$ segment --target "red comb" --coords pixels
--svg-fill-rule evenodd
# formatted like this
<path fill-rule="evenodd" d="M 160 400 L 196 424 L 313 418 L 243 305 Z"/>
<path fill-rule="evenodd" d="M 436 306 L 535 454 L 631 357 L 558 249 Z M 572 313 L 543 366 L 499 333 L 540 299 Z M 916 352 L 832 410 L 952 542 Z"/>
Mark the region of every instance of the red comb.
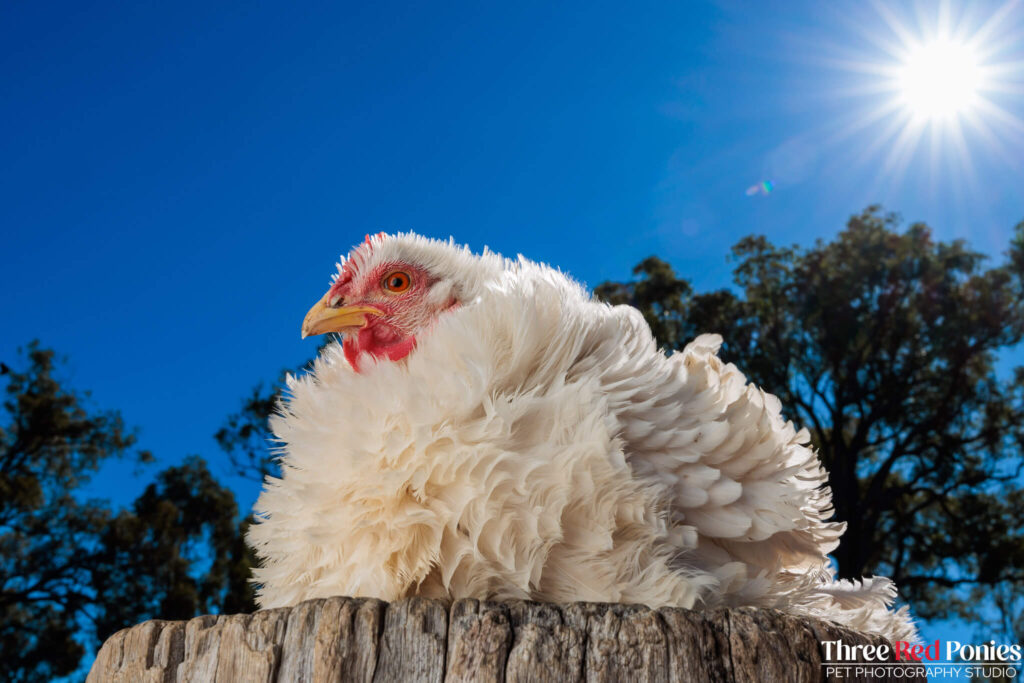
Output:
<path fill-rule="evenodd" d="M 386 236 L 386 232 L 380 232 L 375 235 L 371 236 L 370 234 L 366 234 L 364 243 L 370 246 L 372 237 L 376 237 L 380 239 L 384 238 Z"/>
<path fill-rule="evenodd" d="M 332 287 L 332 289 L 337 288 L 348 283 L 353 279 L 354 271 L 358 264 L 351 259 L 345 261 L 342 271 Z M 387 232 L 380 232 L 375 235 L 366 234 L 363 243 L 353 249 L 352 254 L 353 256 L 365 248 L 364 256 L 372 251 L 373 246 L 372 241 L 375 238 L 382 239 L 387 236 Z"/>

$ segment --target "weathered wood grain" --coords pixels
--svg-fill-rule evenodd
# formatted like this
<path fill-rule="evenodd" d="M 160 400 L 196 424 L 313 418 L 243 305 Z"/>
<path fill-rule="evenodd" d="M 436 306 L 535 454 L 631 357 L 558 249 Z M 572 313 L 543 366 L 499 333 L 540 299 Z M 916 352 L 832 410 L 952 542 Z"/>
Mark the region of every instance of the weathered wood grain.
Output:
<path fill-rule="evenodd" d="M 812 682 L 833 680 L 823 663 L 822 641 L 838 639 L 850 644 L 883 644 L 882 638 L 850 631 L 828 622 L 792 616 L 775 611 L 744 608 L 706 612 L 669 608 L 654 610 L 638 605 L 588 604 L 555 605 L 516 601 L 499 604 L 465 599 L 453 603 L 417 598 L 387 604 L 376 600 L 339 597 L 245 615 L 199 617 L 186 622 L 149 621 L 115 634 L 103 645 L 89 674 L 87 682 L 282 681 L 346 682 L 351 681 L 490 681 L 529 682 L 562 681 L 678 681 L 682 683 Z M 890 666 L 880 670 L 886 678 L 860 676 L 859 680 L 900 680 L 913 675 Z M 853 671 L 844 671 L 843 681 L 858 680 Z"/>

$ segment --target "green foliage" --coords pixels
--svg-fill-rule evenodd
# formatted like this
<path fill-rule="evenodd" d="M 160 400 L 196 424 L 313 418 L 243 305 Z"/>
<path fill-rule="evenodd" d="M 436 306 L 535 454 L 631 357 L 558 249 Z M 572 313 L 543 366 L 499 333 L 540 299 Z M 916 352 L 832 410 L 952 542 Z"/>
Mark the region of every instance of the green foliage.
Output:
<path fill-rule="evenodd" d="M 655 337 L 664 346 L 671 348 L 681 347 L 686 341 L 686 303 L 693 291 L 689 283 L 677 277 L 669 264 L 652 255 L 633 268 L 633 275 L 642 275 L 641 279 L 626 283 L 606 282 L 595 288 L 595 296 L 610 303 L 630 305 L 640 310 L 649 324 Z"/>
<path fill-rule="evenodd" d="M 251 390 L 250 395 L 243 400 L 241 409 L 227 417 L 224 423 L 215 435 L 215 439 L 228 456 L 233 468 L 238 475 L 262 483 L 267 475 L 277 475 L 278 469 L 270 451 L 273 436 L 269 431 L 268 422 L 280 398 L 281 388 L 284 384 L 284 372 L 282 372 L 279 381 L 271 387 L 267 387 L 260 383 Z"/>
<path fill-rule="evenodd" d="M 135 449 L 135 438 L 117 413 L 92 410 L 87 395 L 68 391 L 56 377 L 57 363 L 53 352 L 33 343 L 24 350 L 24 370 L 2 366 L 4 420 L 0 422 L 0 681 L 44 680 L 74 672 L 90 640 L 149 617 L 182 617 L 219 609 L 242 611 L 252 608 L 252 592 L 246 581 L 252 561 L 241 538 L 233 495 L 214 481 L 199 458 L 163 472 L 129 510 L 115 515 L 105 501 L 81 500 L 80 489 L 106 460 L 130 454 L 143 463 L 151 461 L 150 454 Z"/>
<path fill-rule="evenodd" d="M 182 465 L 164 470 L 135 502 L 132 510 L 119 513 L 104 530 L 92 573 L 92 585 L 97 596 L 103 596 L 95 617 L 97 636 L 101 641 L 118 629 L 148 618 L 183 619 L 212 612 L 252 612 L 255 608 L 252 589 L 247 580 L 253 559 L 242 538 L 237 521 L 238 510 L 232 493 L 214 479 L 203 460 L 193 456 Z"/>
<path fill-rule="evenodd" d="M 916 223 L 900 233 L 897 218 L 872 207 L 854 217 L 835 239 L 808 248 L 775 246 L 763 237 L 746 237 L 733 248 L 735 289 L 697 294 L 663 262 L 653 257 L 637 266 L 638 280 L 600 285 L 596 293 L 611 302 L 637 304 L 667 350 L 678 349 L 699 332 L 718 332 L 724 337 L 723 357 L 737 364 L 751 380 L 779 396 L 790 418 L 810 429 L 815 446 L 829 471 L 837 518 L 847 523 L 847 531 L 835 555 L 841 576 L 853 578 L 872 573 L 891 575 L 919 616 L 928 619 L 955 615 L 977 620 L 980 600 L 999 591 L 1009 603 L 1018 604 L 1024 585 L 1024 521 L 1019 512 L 1024 501 L 1021 472 L 1024 467 L 1024 367 L 1006 379 L 995 371 L 999 353 L 1019 343 L 1024 333 L 1024 222 L 1018 226 L 1006 265 L 984 269 L 984 258 L 961 241 L 935 242 L 927 226 Z"/>
<path fill-rule="evenodd" d="M 19 372 L 4 366 L 6 426 L 0 428 L 0 638 L 0 680 L 24 680 L 53 677 L 72 671 L 83 653 L 83 646 L 74 639 L 76 620 L 92 599 L 87 589 L 91 563 L 87 549 L 95 546 L 96 538 L 109 519 L 109 511 L 94 502 L 79 502 L 73 494 L 106 459 L 126 453 L 134 444 L 134 436 L 127 432 L 119 415 L 112 412 L 87 412 L 83 398 L 63 389 L 54 377 L 55 355 L 32 342 L 25 352 L 29 368 Z"/>

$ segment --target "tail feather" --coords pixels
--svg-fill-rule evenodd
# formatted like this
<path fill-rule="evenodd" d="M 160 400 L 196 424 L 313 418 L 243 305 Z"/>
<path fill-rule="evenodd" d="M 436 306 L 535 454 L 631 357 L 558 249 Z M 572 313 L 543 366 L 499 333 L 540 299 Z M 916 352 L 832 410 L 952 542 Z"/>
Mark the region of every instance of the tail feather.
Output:
<path fill-rule="evenodd" d="M 896 585 L 890 580 L 882 577 L 869 577 L 858 581 L 834 580 L 819 586 L 816 591 L 822 599 L 813 601 L 809 615 L 833 621 L 852 629 L 881 635 L 891 642 L 901 641 L 916 642 L 921 640 L 907 606 L 894 610 L 890 608 L 897 595 Z"/>

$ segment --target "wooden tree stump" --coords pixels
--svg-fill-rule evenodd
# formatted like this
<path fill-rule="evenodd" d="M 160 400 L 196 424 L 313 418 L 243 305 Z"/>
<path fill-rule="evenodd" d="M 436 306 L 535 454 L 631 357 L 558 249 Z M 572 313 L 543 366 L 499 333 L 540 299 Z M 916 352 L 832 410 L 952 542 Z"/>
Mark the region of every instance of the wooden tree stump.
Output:
<path fill-rule="evenodd" d="M 553 681 L 808 682 L 838 679 L 876 681 L 922 677 L 923 671 L 898 671 L 896 666 L 876 667 L 871 675 L 851 668 L 836 674 L 823 665 L 823 641 L 841 640 L 850 645 L 882 645 L 885 639 L 848 630 L 831 623 L 753 608 L 725 609 L 706 613 L 674 608 L 653 609 L 634 605 L 581 603 L 560 605 L 515 601 L 501 604 L 462 599 L 451 604 L 416 597 L 389 604 L 377 600 L 336 597 L 248 615 L 204 616 L 184 622 L 148 621 L 112 635 L 100 649 L 87 682 L 252 681 Z"/>

